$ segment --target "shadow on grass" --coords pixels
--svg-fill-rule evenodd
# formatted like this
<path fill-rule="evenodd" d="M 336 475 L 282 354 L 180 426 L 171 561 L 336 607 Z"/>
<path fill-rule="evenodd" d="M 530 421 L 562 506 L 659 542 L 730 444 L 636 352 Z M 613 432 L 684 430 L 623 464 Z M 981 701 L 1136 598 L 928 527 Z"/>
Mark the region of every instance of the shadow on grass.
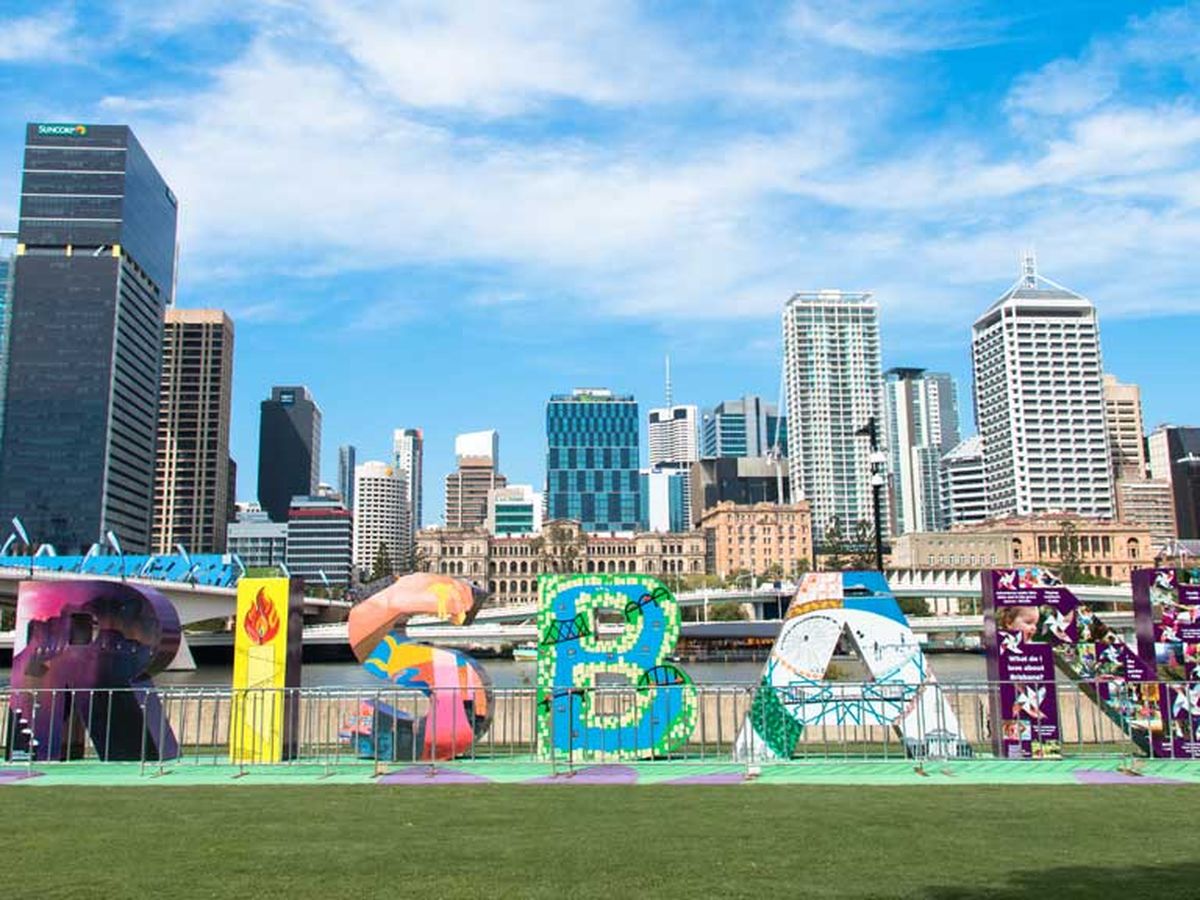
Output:
<path fill-rule="evenodd" d="M 976 885 L 967 888 L 936 886 L 929 887 L 923 896 L 935 900 L 1014 900 L 1018 898 L 1099 898 L 1112 897 L 1135 898 L 1150 896 L 1196 896 L 1196 867 L 1193 862 L 1158 866 L 1135 866 L 1119 869 L 1082 866 L 1074 866 L 1012 872 L 1008 883 L 987 887 Z"/>

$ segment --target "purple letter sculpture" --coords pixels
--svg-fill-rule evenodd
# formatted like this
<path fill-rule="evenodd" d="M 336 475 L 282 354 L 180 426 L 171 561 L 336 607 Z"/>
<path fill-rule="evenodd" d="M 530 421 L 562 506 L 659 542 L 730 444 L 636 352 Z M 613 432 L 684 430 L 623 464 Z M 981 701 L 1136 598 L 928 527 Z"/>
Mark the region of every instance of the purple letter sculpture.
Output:
<path fill-rule="evenodd" d="M 1163 708 L 1165 723 L 1170 729 L 1169 737 L 1164 731 L 1156 735 L 1155 755 L 1193 758 L 1200 757 L 1200 675 L 1200 584 L 1196 583 L 1200 578 L 1195 571 L 1162 568 L 1137 570 L 1132 573 L 1133 598 L 1139 654 L 1145 659 L 1155 661 L 1157 676 L 1163 684 Z"/>
<path fill-rule="evenodd" d="M 1062 669 L 1145 754 L 1163 755 L 1156 741 L 1162 730 L 1160 696 L 1153 665 L 1138 655 L 1050 572 L 1035 568 L 983 571 L 984 622 L 989 681 L 1000 683 L 992 692 L 992 729 L 995 754 L 1008 758 L 1058 758 L 1061 754 L 1062 741 L 1054 669 Z"/>
<path fill-rule="evenodd" d="M 84 736 L 89 735 L 99 758 L 109 760 L 168 759 L 178 755 L 177 743 L 149 676 L 167 667 L 178 649 L 181 634 L 178 615 L 168 599 L 152 589 L 105 581 L 25 582 L 19 586 L 12 675 L 11 728 L 13 750 L 26 751 L 37 760 L 60 760 L 83 756 Z"/>

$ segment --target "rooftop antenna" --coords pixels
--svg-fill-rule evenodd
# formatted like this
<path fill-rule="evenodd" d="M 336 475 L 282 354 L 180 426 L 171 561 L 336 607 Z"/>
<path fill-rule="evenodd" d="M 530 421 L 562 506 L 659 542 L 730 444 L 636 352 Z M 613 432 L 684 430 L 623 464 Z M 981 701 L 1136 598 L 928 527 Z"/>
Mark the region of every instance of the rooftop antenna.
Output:
<path fill-rule="evenodd" d="M 668 353 L 665 358 L 665 399 L 667 408 L 671 408 L 673 399 L 672 392 L 672 388 L 670 364 L 670 358 Z"/>
<path fill-rule="evenodd" d="M 1027 288 L 1036 289 L 1038 282 L 1038 278 L 1036 258 L 1036 251 L 1031 247 L 1025 250 L 1022 255 L 1021 268 L 1021 277 L 1022 285 Z"/>

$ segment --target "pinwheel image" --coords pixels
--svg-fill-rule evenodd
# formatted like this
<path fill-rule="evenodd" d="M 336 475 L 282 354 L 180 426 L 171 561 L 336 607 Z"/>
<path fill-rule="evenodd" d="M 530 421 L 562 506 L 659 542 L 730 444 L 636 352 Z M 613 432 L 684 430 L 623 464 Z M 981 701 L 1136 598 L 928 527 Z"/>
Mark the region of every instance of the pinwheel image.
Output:
<path fill-rule="evenodd" d="M 1029 686 L 1022 689 L 1017 693 L 1013 706 L 1013 715 L 1024 715 L 1034 719 L 1043 719 L 1047 715 L 1041 710 L 1048 690 L 1043 686 Z"/>
<path fill-rule="evenodd" d="M 1069 633 L 1069 629 L 1073 622 L 1075 614 L 1074 610 L 1065 614 L 1053 607 L 1045 606 L 1042 610 L 1044 617 L 1041 628 L 1042 635 L 1047 635 L 1062 643 L 1071 643 L 1072 639 Z"/>

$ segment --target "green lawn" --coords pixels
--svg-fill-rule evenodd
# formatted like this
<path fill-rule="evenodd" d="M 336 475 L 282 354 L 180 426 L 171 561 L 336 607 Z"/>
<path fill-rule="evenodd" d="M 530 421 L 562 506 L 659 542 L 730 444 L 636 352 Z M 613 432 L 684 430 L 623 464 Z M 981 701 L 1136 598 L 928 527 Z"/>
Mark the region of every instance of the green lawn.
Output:
<path fill-rule="evenodd" d="M 5 881 L 11 896 L 58 898 L 347 898 L 537 897 L 618 899 L 643 897 L 840 897 L 1007 898 L 1188 897 L 1198 893 L 1192 829 L 1200 786 L 836 788 L 745 786 L 654 787 L 512 786 L 460 787 L 318 787 L 2 788 Z"/>

